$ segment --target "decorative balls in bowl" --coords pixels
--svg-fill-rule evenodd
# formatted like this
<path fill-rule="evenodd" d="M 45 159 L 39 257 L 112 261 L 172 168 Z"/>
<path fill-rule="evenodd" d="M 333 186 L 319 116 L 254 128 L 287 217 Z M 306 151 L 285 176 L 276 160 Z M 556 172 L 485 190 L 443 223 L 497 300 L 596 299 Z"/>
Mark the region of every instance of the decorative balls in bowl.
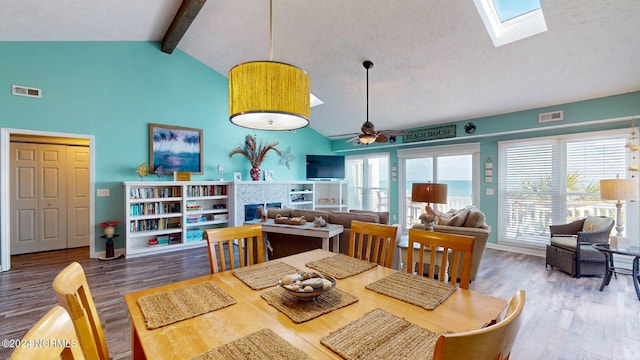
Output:
<path fill-rule="evenodd" d="M 312 272 L 300 272 L 286 275 L 279 280 L 279 285 L 287 291 L 287 292 L 304 300 L 310 300 L 317 296 L 329 291 L 334 288 L 336 284 L 336 280 L 328 275 Z"/>

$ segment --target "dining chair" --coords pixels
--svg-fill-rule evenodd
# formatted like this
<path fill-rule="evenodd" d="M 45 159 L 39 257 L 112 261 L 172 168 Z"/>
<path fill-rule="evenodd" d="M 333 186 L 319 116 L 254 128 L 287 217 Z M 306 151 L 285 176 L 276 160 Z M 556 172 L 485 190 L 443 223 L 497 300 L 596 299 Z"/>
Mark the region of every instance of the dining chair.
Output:
<path fill-rule="evenodd" d="M 396 248 L 396 239 L 398 232 L 398 225 L 387 225 L 353 220 L 351 223 L 349 243 L 349 256 L 368 261 L 377 263 L 379 265 L 391 268 L 393 259 L 394 252 Z"/>
<path fill-rule="evenodd" d="M 519 290 L 511 299 L 504 318 L 495 324 L 480 329 L 457 333 L 446 333 L 441 335 L 438 339 L 435 346 L 433 360 L 458 360 L 463 359 L 486 360 L 498 360 L 509 359 L 512 348 L 519 331 L 521 324 L 520 315 L 524 307 L 525 301 L 525 294 L 524 290 Z"/>
<path fill-rule="evenodd" d="M 89 359 L 107 360 L 110 358 L 106 340 L 104 334 L 103 330 L 87 280 L 82 266 L 78 262 L 73 262 L 57 274 L 53 281 L 53 288 L 56 294 L 59 304 L 69 313 L 77 334 L 79 342 L 85 357 Z"/>
<path fill-rule="evenodd" d="M 222 228 L 206 229 L 206 238 L 208 245 L 208 250 L 211 274 L 236 268 L 263 262 L 265 257 L 264 249 L 262 228 L 261 224 L 248 225 Z"/>
<path fill-rule="evenodd" d="M 15 360 L 59 359 L 85 359 L 72 321 L 67 311 L 62 306 L 54 306 L 28 330 L 20 342 L 26 346 L 18 346 L 12 353 L 10 359 Z"/>
<path fill-rule="evenodd" d="M 449 282 L 454 284 L 459 280 L 459 286 L 464 289 L 469 289 L 472 259 L 472 255 L 475 238 L 471 236 L 467 236 L 444 233 L 418 229 L 409 229 L 408 244 L 408 249 L 414 251 L 408 251 L 407 260 L 407 272 L 414 273 L 414 252 L 418 251 L 417 269 L 417 273 L 424 275 L 423 267 L 425 250 L 429 253 L 429 265 L 428 278 L 435 279 L 435 266 L 439 265 L 438 278 L 441 282 L 446 282 L 447 278 L 447 266 L 451 267 Z M 439 251 L 442 254 L 448 254 L 448 256 L 440 256 L 440 263 L 436 264 L 436 256 Z M 460 262 L 462 265 L 461 273 L 458 274 L 460 267 Z M 417 243 L 420 247 L 414 247 Z"/>

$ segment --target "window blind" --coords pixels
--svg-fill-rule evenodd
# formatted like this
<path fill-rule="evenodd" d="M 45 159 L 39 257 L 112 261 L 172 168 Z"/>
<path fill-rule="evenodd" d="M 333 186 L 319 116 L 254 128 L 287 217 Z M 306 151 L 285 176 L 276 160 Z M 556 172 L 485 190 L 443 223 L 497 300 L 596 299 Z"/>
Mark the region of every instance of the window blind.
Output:
<path fill-rule="evenodd" d="M 498 243 L 537 248 L 549 243 L 549 225 L 561 224 L 590 215 L 614 216 L 615 206 L 599 199 L 599 179 L 614 178 L 618 175 L 622 178 L 626 177 L 627 153 L 625 146 L 629 134 L 621 130 L 611 132 L 587 133 L 531 139 L 524 141 L 507 141 L 498 143 L 499 155 L 498 180 Z"/>

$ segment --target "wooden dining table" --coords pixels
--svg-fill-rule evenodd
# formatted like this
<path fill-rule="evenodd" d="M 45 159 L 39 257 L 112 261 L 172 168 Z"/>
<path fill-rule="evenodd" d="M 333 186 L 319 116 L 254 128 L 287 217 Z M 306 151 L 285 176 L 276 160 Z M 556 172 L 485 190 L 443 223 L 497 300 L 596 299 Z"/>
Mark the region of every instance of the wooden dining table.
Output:
<path fill-rule="evenodd" d="M 267 303 L 260 294 L 271 289 L 253 290 L 229 271 L 223 272 L 129 293 L 124 295 L 132 323 L 132 359 L 189 359 L 204 352 L 267 327 L 313 359 L 340 359 L 341 357 L 320 343 L 321 338 L 338 329 L 359 319 L 372 310 L 379 308 L 433 332 L 457 332 L 482 328 L 498 318 L 507 305 L 505 300 L 469 290 L 458 289 L 433 310 L 426 310 L 418 306 L 366 289 L 365 285 L 388 276 L 396 271 L 380 265 L 356 275 L 337 280 L 336 287 L 357 297 L 359 301 L 302 323 L 297 324 L 284 314 Z M 236 304 L 192 318 L 151 330 L 147 329 L 143 315 L 137 301 L 141 297 L 160 293 L 201 282 L 212 281 L 236 300 Z M 329 251 L 318 249 L 274 260 L 283 262 L 304 271 L 315 271 L 306 267 L 305 263 L 336 255 Z"/>

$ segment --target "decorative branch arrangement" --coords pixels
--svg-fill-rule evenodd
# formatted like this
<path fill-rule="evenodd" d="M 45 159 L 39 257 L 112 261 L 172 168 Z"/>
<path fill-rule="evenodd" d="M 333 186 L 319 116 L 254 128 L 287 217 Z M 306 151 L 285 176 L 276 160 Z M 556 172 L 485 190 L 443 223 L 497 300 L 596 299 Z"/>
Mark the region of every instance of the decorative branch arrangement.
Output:
<path fill-rule="evenodd" d="M 280 156 L 282 156 L 281 151 L 276 148 L 278 142 L 267 144 L 261 143 L 258 145 L 255 137 L 248 134 L 245 138 L 244 148 L 238 147 L 229 153 L 229 157 L 239 154 L 247 158 L 252 167 L 251 172 L 251 176 L 252 180 L 256 181 L 260 179 L 261 170 L 259 168 L 269 151 L 273 151 Z"/>

